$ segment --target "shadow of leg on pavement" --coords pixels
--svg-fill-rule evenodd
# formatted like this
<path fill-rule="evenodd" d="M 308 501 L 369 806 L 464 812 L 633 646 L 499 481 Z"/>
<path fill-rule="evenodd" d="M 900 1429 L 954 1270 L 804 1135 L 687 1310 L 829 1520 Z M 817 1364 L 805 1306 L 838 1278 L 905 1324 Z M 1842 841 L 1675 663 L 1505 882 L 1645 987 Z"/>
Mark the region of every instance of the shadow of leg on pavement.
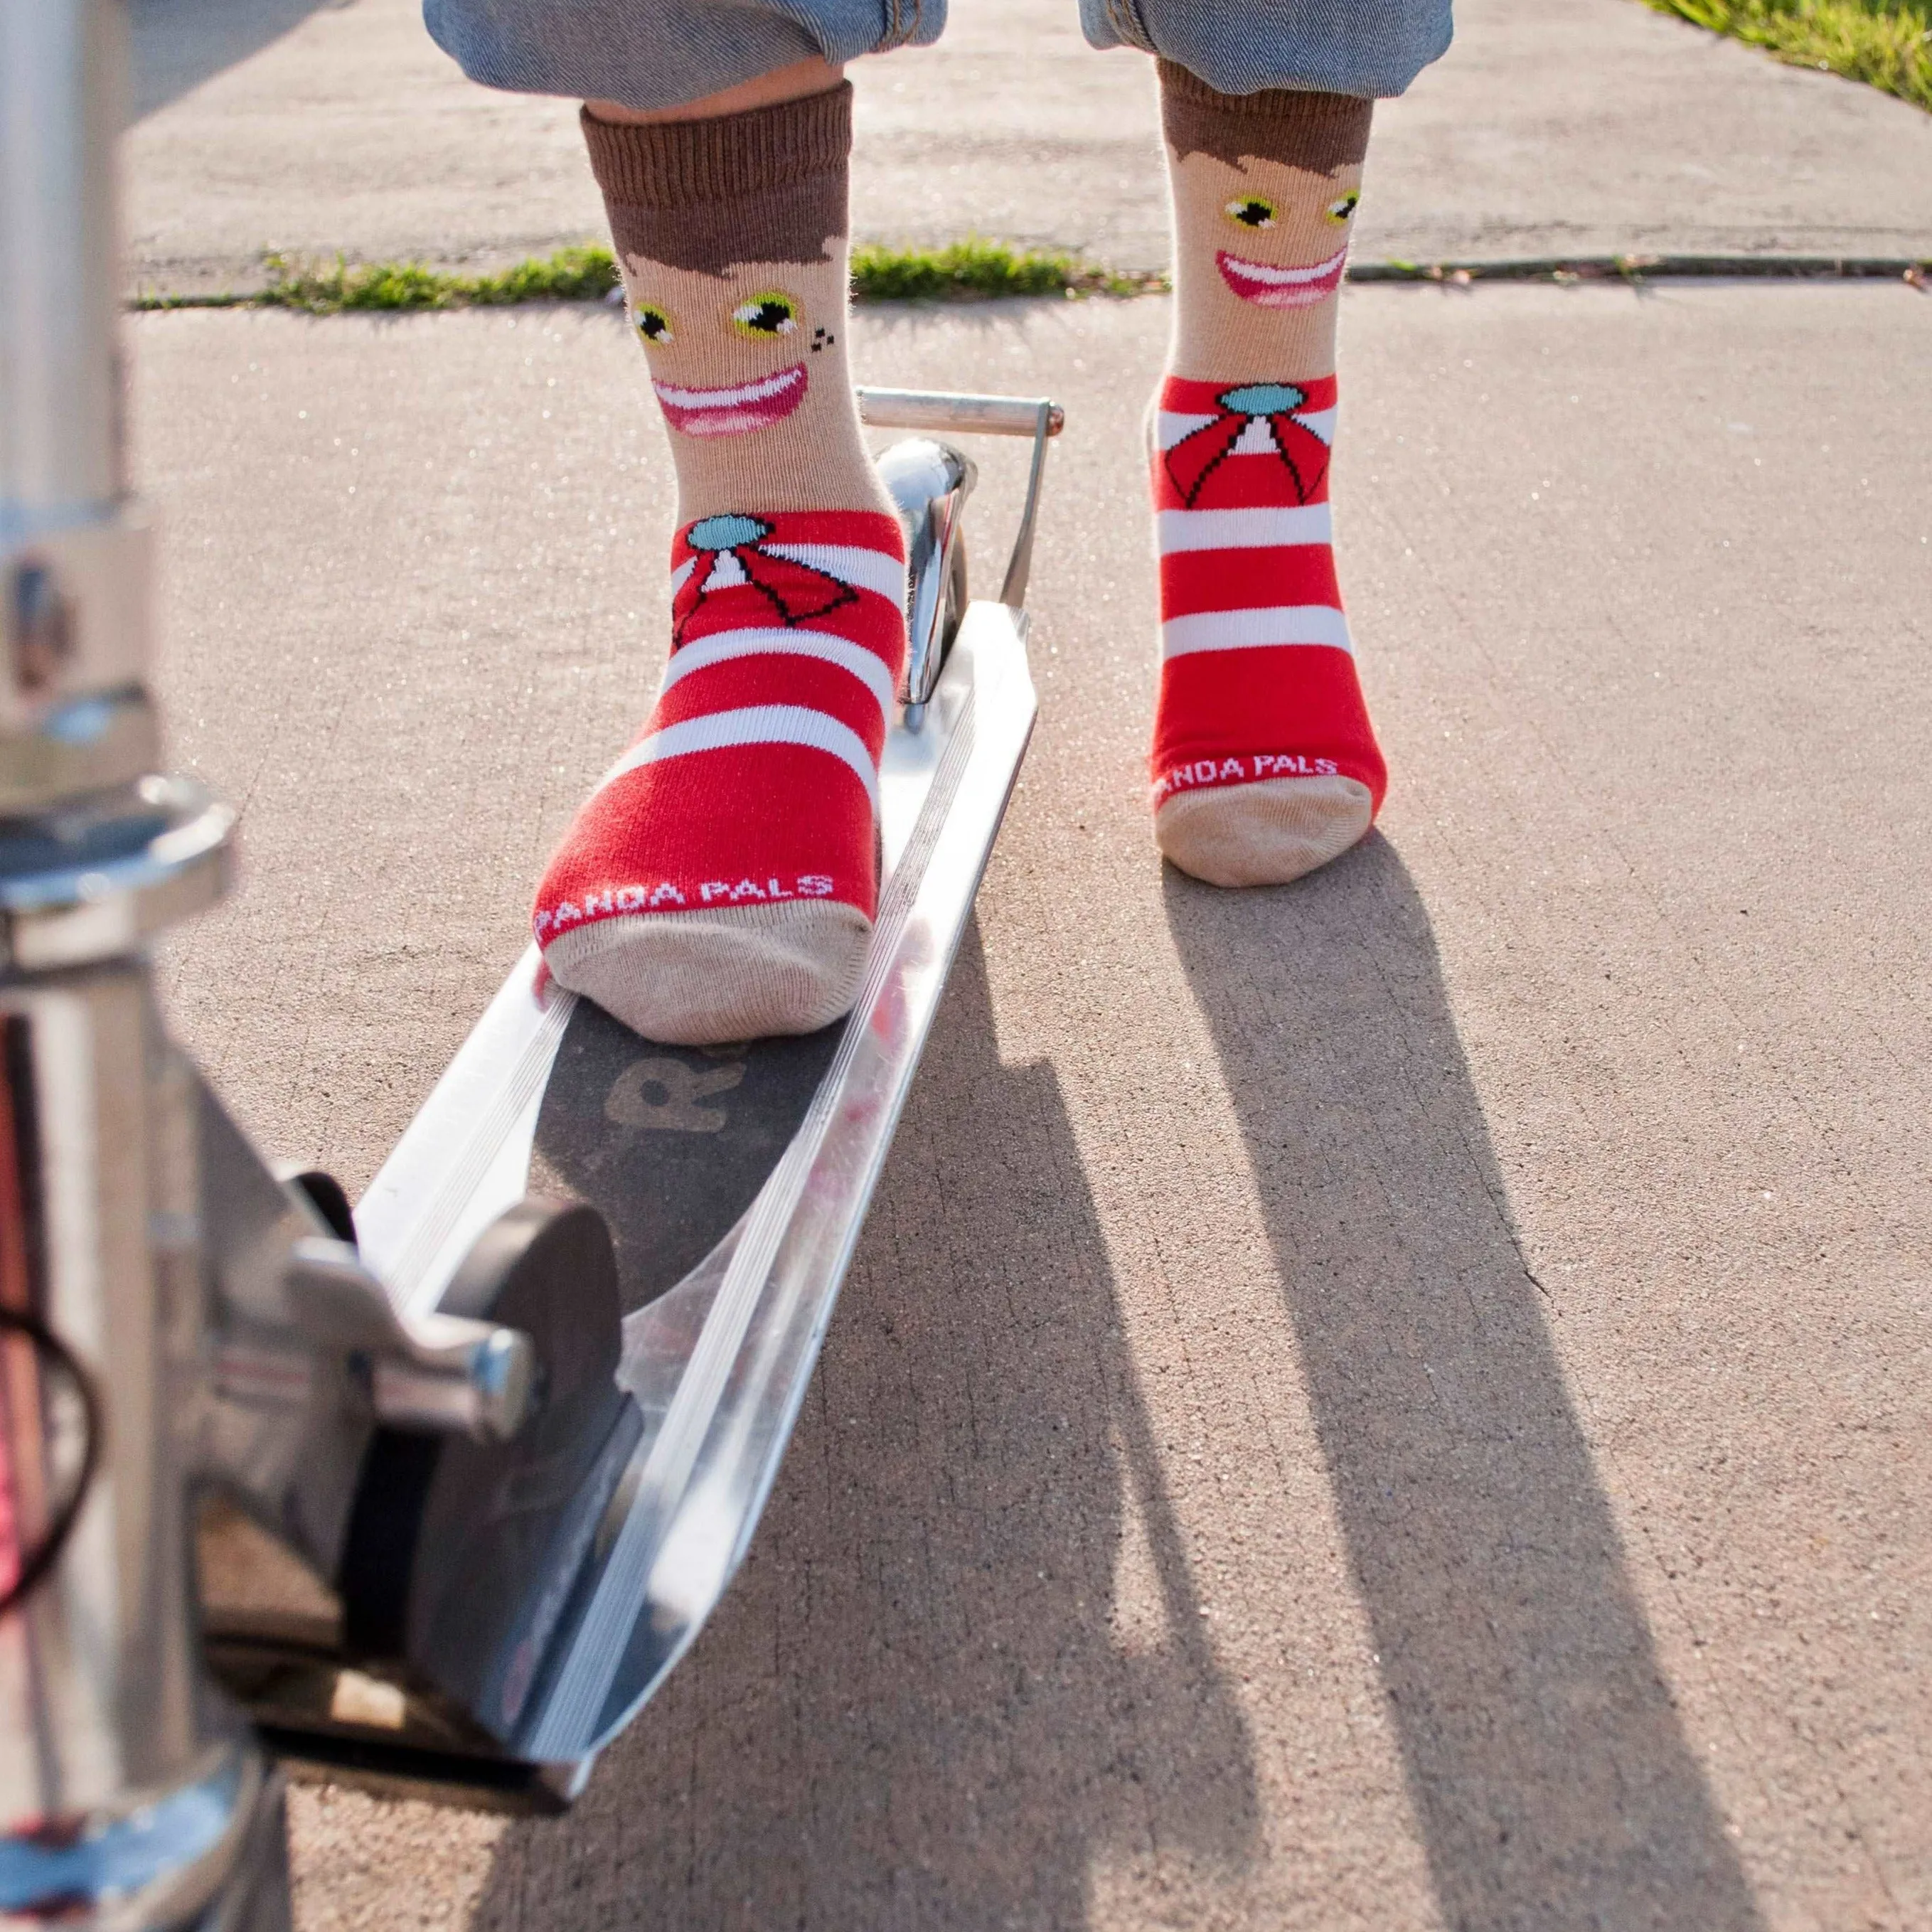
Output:
<path fill-rule="evenodd" d="M 1167 872 L 1167 915 L 1183 967 L 1211 1031 L 1255 1173 L 1357 1586 L 1364 1605 L 1444 1924 L 1455 1929 L 1666 1927 L 1682 1932 L 1742 1932 L 1760 1922 L 1725 1828 L 1678 1722 L 1547 1326 L 1542 1294 L 1526 1268 L 1443 988 L 1426 913 L 1395 850 L 1379 837 L 1293 887 L 1238 893 Z"/>
<path fill-rule="evenodd" d="M 601 1767 L 577 1810 L 561 1822 L 514 1826 L 500 1842 L 475 1927 L 602 1932 L 620 1928 L 1056 1928 L 1088 1925 L 1094 1862 L 1186 1864 L 1211 1880 L 1254 1856 L 1259 1828 L 1249 1737 L 1201 1635 L 1199 1610 L 1126 1352 L 1107 1258 L 1055 1075 L 1049 1064 L 1001 1065 L 976 932 L 962 950 L 785 1468 L 744 1570 L 690 1657 Z"/>
<path fill-rule="evenodd" d="M 132 118 L 138 121 L 185 94 L 206 80 L 250 57 L 319 10 L 340 8 L 353 0 L 134 0 L 130 9 L 133 90 Z"/>

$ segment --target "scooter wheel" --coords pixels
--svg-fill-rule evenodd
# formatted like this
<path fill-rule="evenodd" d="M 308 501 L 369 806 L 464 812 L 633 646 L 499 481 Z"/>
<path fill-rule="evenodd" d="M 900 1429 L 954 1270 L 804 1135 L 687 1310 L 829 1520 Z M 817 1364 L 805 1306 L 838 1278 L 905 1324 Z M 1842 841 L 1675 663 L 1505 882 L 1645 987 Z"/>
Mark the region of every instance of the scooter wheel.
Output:
<path fill-rule="evenodd" d="M 354 1247 L 358 1239 L 350 1201 L 345 1189 L 334 1176 L 320 1168 L 285 1165 L 277 1168 L 277 1177 L 284 1186 L 299 1193 L 322 1220 L 334 1238 Z"/>
<path fill-rule="evenodd" d="M 591 1207 L 531 1198 L 506 1211 L 479 1237 L 440 1304 L 440 1312 L 491 1322 L 522 1331 L 535 1345 L 538 1376 L 536 1413 L 509 1442 L 482 1444 L 463 1436 L 379 1429 L 366 1455 L 339 1577 L 347 1648 L 364 1659 L 404 1660 L 499 1736 L 513 1728 L 549 1635 L 544 1621 L 556 1613 L 558 1573 L 604 1499 L 588 1492 L 626 1398 L 615 1382 L 621 1343 L 620 1288 L 612 1243 L 602 1217 Z"/>

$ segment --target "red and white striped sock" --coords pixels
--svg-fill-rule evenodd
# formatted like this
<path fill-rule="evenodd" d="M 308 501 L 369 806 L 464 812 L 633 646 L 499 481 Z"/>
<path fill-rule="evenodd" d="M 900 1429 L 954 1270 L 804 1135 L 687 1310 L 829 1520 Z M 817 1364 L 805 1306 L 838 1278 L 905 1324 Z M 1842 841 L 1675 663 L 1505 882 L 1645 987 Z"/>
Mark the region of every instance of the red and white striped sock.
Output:
<path fill-rule="evenodd" d="M 1387 776 L 1362 695 L 1334 568 L 1327 482 L 1335 417 L 1336 380 L 1331 376 L 1294 383 L 1222 384 L 1168 377 L 1160 394 L 1153 479 L 1160 554 L 1162 661 L 1150 772 L 1158 842 L 1183 868 L 1215 884 L 1280 883 L 1322 862 L 1366 832 L 1384 791 Z"/>
<path fill-rule="evenodd" d="M 708 515 L 682 529 L 673 544 L 674 644 L 660 694 L 641 735 L 578 813 L 538 890 L 533 930 L 552 974 L 649 1037 L 688 1044 L 816 1030 L 845 1012 L 856 996 L 876 902 L 878 769 L 904 653 L 904 549 L 897 518 L 870 511 L 833 511 Z"/>
<path fill-rule="evenodd" d="M 1177 238 L 1174 351 L 1152 419 L 1154 493 L 1160 557 L 1162 668 L 1150 766 L 1156 842 L 1171 860 L 1197 878 L 1226 886 L 1285 883 L 1333 858 L 1368 831 L 1387 779 L 1363 699 L 1334 567 L 1328 479 L 1336 417 L 1336 314 L 1372 111 L 1366 99 L 1288 90 L 1224 96 L 1170 62 L 1158 67 Z"/>
<path fill-rule="evenodd" d="M 552 976 L 651 1039 L 692 1045 L 817 1030 L 846 1012 L 859 990 L 877 898 L 878 769 L 904 652 L 903 535 L 866 450 L 846 360 L 848 168 L 852 89 L 846 84 L 817 94 L 699 121 L 612 124 L 584 116 L 587 149 L 604 199 L 633 323 L 664 416 L 679 484 L 670 659 L 644 731 L 578 815 L 540 884 L 532 922 Z"/>

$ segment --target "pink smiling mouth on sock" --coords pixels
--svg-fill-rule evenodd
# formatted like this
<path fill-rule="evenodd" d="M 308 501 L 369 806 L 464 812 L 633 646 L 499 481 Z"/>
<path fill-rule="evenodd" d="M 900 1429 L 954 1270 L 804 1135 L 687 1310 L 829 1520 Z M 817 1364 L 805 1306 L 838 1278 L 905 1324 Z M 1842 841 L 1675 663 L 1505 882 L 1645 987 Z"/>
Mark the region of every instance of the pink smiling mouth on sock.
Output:
<path fill-rule="evenodd" d="M 1216 262 L 1226 283 L 1241 298 L 1265 308 L 1292 309 L 1312 306 L 1327 298 L 1339 286 L 1343 277 L 1347 251 L 1346 246 L 1324 262 L 1306 267 L 1274 266 L 1246 260 L 1224 251 L 1217 252 Z"/>
<path fill-rule="evenodd" d="M 800 363 L 751 382 L 716 388 L 688 388 L 653 380 L 653 387 L 670 424 L 675 430 L 694 436 L 726 436 L 771 425 L 792 413 L 803 399 L 808 383 L 806 366 Z"/>

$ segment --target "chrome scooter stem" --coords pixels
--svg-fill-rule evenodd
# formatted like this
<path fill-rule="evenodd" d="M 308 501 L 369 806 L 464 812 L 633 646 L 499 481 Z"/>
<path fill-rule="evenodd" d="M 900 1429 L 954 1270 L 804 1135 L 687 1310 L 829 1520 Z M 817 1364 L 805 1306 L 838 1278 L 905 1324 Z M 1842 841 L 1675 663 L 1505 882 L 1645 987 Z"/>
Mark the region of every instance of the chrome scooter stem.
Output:
<path fill-rule="evenodd" d="M 9 0 L 0 13 L 0 225 L 8 273 L 0 290 L 0 497 L 9 513 L 51 521 L 111 515 L 124 485 L 114 381 L 114 273 L 116 252 L 112 157 L 124 96 L 124 36 L 114 10 L 88 0 Z"/>
<path fill-rule="evenodd" d="M 288 1922 L 279 1782 L 236 1718 L 204 1690 L 192 1610 L 188 1505 L 173 1425 L 194 1366 L 200 1271 L 194 1077 L 160 1036 L 140 943 L 150 929 L 219 891 L 228 821 L 197 796 L 140 784 L 156 762 L 157 731 L 143 678 L 148 657 L 146 540 L 126 505 L 116 324 L 115 141 L 122 117 L 125 22 L 115 0 L 0 0 L 0 920 L 7 945 L 0 990 L 0 1909 L 8 1924 L 58 1913 L 76 1924 L 278 1931 Z"/>
<path fill-rule="evenodd" d="M 0 1244 L 0 1304 L 8 1316 L 0 1448 L 13 1517 L 0 1546 L 0 1579 L 19 1598 L 0 1622 L 0 1923 L 22 1923 L 63 1906 L 82 1924 L 154 1928 L 218 1922 L 268 1932 L 287 1922 L 277 1859 L 249 1861 L 266 1893 L 247 1916 L 210 1921 L 203 1916 L 233 1890 L 244 1848 L 280 1838 L 280 1789 L 241 1724 L 203 1689 L 190 1594 L 189 1507 L 172 1419 L 193 1393 L 199 1274 L 192 1075 L 160 1040 L 144 965 L 125 959 L 31 983 L 0 985 L 0 1186 L 7 1196 Z"/>
<path fill-rule="evenodd" d="M 154 710 L 148 694 L 148 548 L 128 494 L 120 424 L 113 159 L 122 113 L 126 24 L 122 0 L 0 0 L 0 1924 L 59 1922 L 128 1932 L 282 1932 L 289 1922 L 280 1778 L 204 1667 L 194 1548 L 207 1495 L 272 1540 L 322 1612 L 358 1526 L 358 1479 L 370 1444 L 385 1430 L 424 1443 L 464 1441 L 485 1456 L 518 1435 L 533 1405 L 534 1354 L 526 1335 L 459 1314 L 406 1323 L 328 1215 L 326 1192 L 284 1186 L 231 1122 L 159 1023 L 146 947 L 152 934 L 220 895 L 233 816 L 194 784 L 158 777 Z M 506 1249 L 499 1278 L 525 1263 L 544 1226 Z"/>
<path fill-rule="evenodd" d="M 8 661 L 0 686 L 0 812 L 14 814 L 138 778 L 156 765 L 158 734 L 142 681 L 148 657 L 148 539 L 127 504 L 115 314 L 118 269 L 112 158 L 124 100 L 125 23 L 118 0 L 0 0 L 0 610 Z"/>

